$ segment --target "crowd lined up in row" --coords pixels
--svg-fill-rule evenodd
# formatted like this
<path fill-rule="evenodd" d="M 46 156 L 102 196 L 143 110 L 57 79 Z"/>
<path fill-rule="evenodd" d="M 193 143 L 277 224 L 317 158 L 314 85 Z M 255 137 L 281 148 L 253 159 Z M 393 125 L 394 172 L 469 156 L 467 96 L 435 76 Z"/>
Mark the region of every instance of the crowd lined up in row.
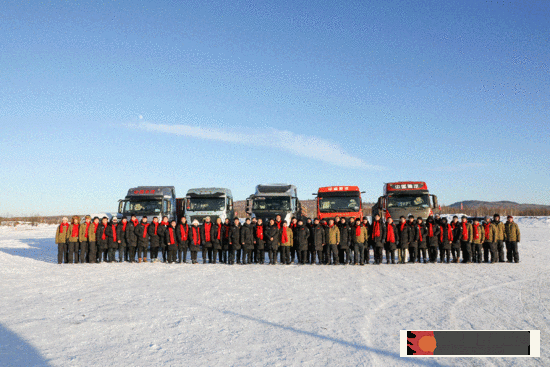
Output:
<path fill-rule="evenodd" d="M 398 224 L 391 218 L 384 222 L 377 214 L 371 224 L 366 220 L 339 218 L 323 221 L 307 219 L 305 223 L 294 218 L 289 224 L 278 216 L 265 224 L 261 219 L 246 219 L 243 225 L 237 217 L 232 224 L 228 218 L 224 223 L 218 218 L 214 224 L 207 216 L 201 225 L 197 220 L 188 225 L 185 217 L 169 222 L 166 216 L 160 223 L 157 217 L 150 224 L 145 216 L 140 221 L 134 216 L 118 220 L 86 216 L 84 224 L 75 215 L 70 224 L 65 216 L 56 231 L 56 242 L 58 246 L 58 263 L 137 262 L 147 262 L 149 252 L 150 261 L 158 262 L 159 251 L 165 263 L 186 263 L 188 250 L 193 264 L 197 263 L 197 252 L 202 251 L 203 263 L 248 264 L 266 262 L 266 254 L 268 264 L 289 264 L 294 263 L 335 265 L 342 264 L 363 265 L 369 263 L 372 249 L 374 264 L 382 264 L 384 252 L 387 263 L 436 263 L 439 257 L 441 263 L 458 262 L 504 262 L 504 243 L 507 247 L 507 262 L 519 262 L 518 246 L 520 231 L 512 216 L 508 216 L 506 224 L 502 223 L 499 215 L 495 214 L 492 220 L 489 216 L 481 223 L 476 219 L 470 224 L 465 216 L 460 221 L 456 215 L 449 224 L 446 218 L 429 216 L 425 224 L 422 218 L 401 217 Z"/>

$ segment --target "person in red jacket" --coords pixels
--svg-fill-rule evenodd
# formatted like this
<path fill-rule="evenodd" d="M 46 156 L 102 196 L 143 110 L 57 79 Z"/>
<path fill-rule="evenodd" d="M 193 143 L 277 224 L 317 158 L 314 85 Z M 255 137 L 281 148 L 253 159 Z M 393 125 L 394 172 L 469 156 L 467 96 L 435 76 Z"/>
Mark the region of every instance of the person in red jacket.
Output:
<path fill-rule="evenodd" d="M 386 229 L 386 233 L 385 248 L 387 264 L 391 263 L 395 265 L 395 254 L 397 246 L 398 230 L 392 218 L 390 217 L 387 222 Z"/>

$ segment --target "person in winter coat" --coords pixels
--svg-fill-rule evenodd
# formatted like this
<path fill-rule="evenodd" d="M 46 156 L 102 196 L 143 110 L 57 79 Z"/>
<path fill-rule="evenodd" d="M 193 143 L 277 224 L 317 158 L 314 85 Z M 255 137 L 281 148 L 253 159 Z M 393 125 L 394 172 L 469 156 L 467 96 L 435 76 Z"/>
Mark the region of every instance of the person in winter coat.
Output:
<path fill-rule="evenodd" d="M 430 215 L 427 220 L 426 226 L 427 238 L 428 249 L 429 259 L 430 263 L 436 263 L 438 255 L 439 237 L 440 229 L 438 224 L 436 224 L 434 218 Z"/>
<path fill-rule="evenodd" d="M 161 221 L 158 230 L 160 246 L 162 257 L 163 262 L 167 262 L 167 248 L 165 234 L 166 236 L 166 231 L 170 225 L 170 223 L 167 216 L 164 216 Z"/>
<path fill-rule="evenodd" d="M 264 264 L 265 258 L 265 229 L 263 224 L 263 220 L 260 218 L 257 222 L 253 229 L 254 239 L 254 250 L 256 254 L 255 257 L 259 264 Z"/>
<path fill-rule="evenodd" d="M 312 264 L 312 259 L 314 255 L 315 257 L 315 251 L 313 241 L 313 230 L 314 226 L 313 221 L 311 218 L 307 218 L 306 221 L 305 225 L 308 229 L 310 231 L 310 235 L 308 239 L 308 248 L 307 259 L 307 263 Z"/>
<path fill-rule="evenodd" d="M 290 260 L 293 264 L 295 262 L 295 258 L 297 258 L 299 263 L 300 262 L 299 255 L 297 257 L 298 249 L 297 239 L 296 232 L 298 219 L 294 217 L 291 219 L 291 223 L 287 226 L 292 230 L 293 234 L 293 242 L 290 247 Z"/>
<path fill-rule="evenodd" d="M 494 242 L 495 242 L 498 254 L 498 262 L 505 262 L 504 252 L 505 230 L 505 225 L 500 220 L 500 214 L 494 214 L 493 219 L 493 223 L 495 227 L 495 235 Z"/>
<path fill-rule="evenodd" d="M 489 263 L 489 253 L 491 254 L 490 258 L 491 258 L 490 262 L 493 263 L 498 262 L 497 257 L 496 244 L 494 240 L 496 232 L 496 228 L 491 222 L 491 216 L 486 216 L 484 221 L 483 226 L 485 237 L 485 241 L 483 245 L 484 258 L 484 262 Z"/>
<path fill-rule="evenodd" d="M 108 258 L 107 262 L 111 263 L 116 261 L 115 257 L 117 248 L 118 250 L 120 240 L 118 236 L 117 230 L 118 224 L 118 219 L 115 217 L 113 217 L 110 224 L 109 223 L 105 231 L 108 238 Z"/>
<path fill-rule="evenodd" d="M 241 231 L 241 225 L 239 219 L 235 217 L 233 225 L 230 230 L 229 241 L 230 246 L 229 255 L 229 264 L 232 265 L 236 262 L 239 264 L 241 263 L 241 241 L 240 237 Z M 237 259 L 234 258 L 237 257 Z"/>
<path fill-rule="evenodd" d="M 519 259 L 518 244 L 520 241 L 520 231 L 518 225 L 513 220 L 513 218 L 510 214 L 507 218 L 507 222 L 505 225 L 505 234 L 507 253 L 507 258 L 508 262 L 512 262 L 519 263 Z"/>
<path fill-rule="evenodd" d="M 176 221 L 172 220 L 169 227 L 167 227 L 164 234 L 164 238 L 166 246 L 167 258 L 167 262 L 170 264 L 176 262 L 178 249 L 177 231 L 176 226 Z"/>
<path fill-rule="evenodd" d="M 230 247 L 229 245 L 230 241 L 229 237 L 230 239 L 231 224 L 229 218 L 226 218 L 222 229 L 223 233 L 222 248 L 222 261 L 225 265 L 229 262 L 228 257 L 229 259 L 229 253 Z"/>
<path fill-rule="evenodd" d="M 202 250 L 203 264 L 207 264 L 207 256 L 208 258 L 208 263 L 212 263 L 213 249 L 213 243 L 212 243 L 214 236 L 214 226 L 209 216 L 206 216 L 204 222 L 201 227 Z"/>
<path fill-rule="evenodd" d="M 325 233 L 325 229 L 320 222 L 318 218 L 315 218 L 310 238 L 313 238 L 313 251 L 311 259 L 311 263 L 312 265 L 316 263 L 316 256 L 318 260 L 320 266 L 323 262 L 323 249 L 326 244 Z"/>
<path fill-rule="evenodd" d="M 458 216 L 454 215 L 453 218 L 452 222 L 450 224 L 452 228 L 453 232 L 453 241 L 451 247 L 451 251 L 453 259 L 452 262 L 457 264 L 460 260 L 461 245 L 460 240 L 462 232 L 462 227 L 458 220 Z"/>
<path fill-rule="evenodd" d="M 451 255 L 451 248 L 453 240 L 453 230 L 450 224 L 448 224 L 446 218 L 442 218 L 440 222 L 441 223 L 440 227 L 439 240 L 441 250 L 440 251 L 441 263 L 449 263 Z"/>
<path fill-rule="evenodd" d="M 401 216 L 399 224 L 397 225 L 398 235 L 398 242 L 399 240 L 398 249 L 398 264 L 404 264 L 406 260 L 408 250 L 411 237 L 410 235 L 411 229 L 414 227 L 409 226 L 404 216 Z"/>
<path fill-rule="evenodd" d="M 471 243 L 473 239 L 472 234 L 473 230 L 472 229 L 472 225 L 467 221 L 467 217 L 463 216 L 461 219 L 461 248 L 463 255 L 463 263 L 471 263 L 472 259 Z"/>
<path fill-rule="evenodd" d="M 147 262 L 147 249 L 149 242 L 149 229 L 150 223 L 147 222 L 148 220 L 147 216 L 143 216 L 141 223 L 135 228 L 135 233 L 137 240 L 138 259 L 138 263 Z"/>
<path fill-rule="evenodd" d="M 202 229 L 199 225 L 199 222 L 195 219 L 192 224 L 191 228 L 189 232 L 189 247 L 191 255 L 192 264 L 198 264 L 197 255 L 200 250 L 204 239 L 201 236 Z"/>
<path fill-rule="evenodd" d="M 279 241 L 281 244 L 282 249 L 281 252 L 281 264 L 291 265 L 290 250 L 294 241 L 293 232 L 291 228 L 289 228 L 286 221 L 283 221 L 283 225 L 280 231 L 279 236 Z"/>
<path fill-rule="evenodd" d="M 428 249 L 427 240 L 428 242 L 427 235 L 427 229 L 423 222 L 422 217 L 418 217 L 415 226 L 415 247 L 417 247 L 418 251 L 410 251 L 410 258 L 411 256 L 410 262 L 414 264 L 415 262 L 419 262 L 428 263 L 429 260 L 427 255 L 427 247 Z"/>
<path fill-rule="evenodd" d="M 338 226 L 340 233 L 340 243 L 338 246 L 340 263 L 346 265 L 351 262 L 350 255 L 351 254 L 349 245 L 350 231 L 350 227 L 346 219 L 347 218 L 341 218 L 340 222 Z"/>
<path fill-rule="evenodd" d="M 328 229 L 326 233 L 326 240 L 328 248 L 327 253 L 327 265 L 331 265 L 331 253 L 332 255 L 332 265 L 339 265 L 339 255 L 338 246 L 340 243 L 340 231 L 337 225 L 335 225 L 334 220 L 330 219 L 328 225 Z"/>
<path fill-rule="evenodd" d="M 485 235 L 483 226 L 479 222 L 476 218 L 472 227 L 472 236 L 473 240 L 472 243 L 474 246 L 474 250 L 473 255 L 474 253 L 473 261 L 478 263 L 482 263 L 482 247 L 485 240 Z"/>
<path fill-rule="evenodd" d="M 307 254 L 308 250 L 310 233 L 308 228 L 304 224 L 302 220 L 299 220 L 296 229 L 296 237 L 295 244 L 296 242 L 298 247 L 297 249 L 299 252 L 298 257 L 300 261 L 299 263 L 303 265 L 306 264 L 307 258 Z"/>
<path fill-rule="evenodd" d="M 79 239 L 80 249 L 76 252 L 80 255 L 75 259 L 75 262 L 86 263 L 88 262 L 89 250 L 89 242 L 90 227 L 92 223 L 91 216 L 87 215 L 85 217 L 85 222 L 80 225 L 79 232 Z"/>
<path fill-rule="evenodd" d="M 374 252 L 374 247 L 372 247 L 372 243 L 370 239 L 370 234 L 369 229 L 370 231 L 371 226 L 367 218 L 365 216 L 362 223 L 365 228 L 367 231 L 368 235 L 364 243 L 364 263 L 369 265 L 370 261 L 370 249 L 373 249 L 373 254 Z"/>
<path fill-rule="evenodd" d="M 126 236 L 128 226 L 128 222 L 127 218 L 123 217 L 121 221 L 117 227 L 118 253 L 119 251 L 119 261 L 120 263 L 124 262 L 126 256 L 128 251 L 127 247 L 128 247 Z"/>
<path fill-rule="evenodd" d="M 213 254 L 212 263 L 216 265 L 217 257 L 220 263 L 222 262 L 222 250 L 223 230 L 223 226 L 221 218 L 218 217 L 213 227 L 212 250 Z"/>
<path fill-rule="evenodd" d="M 246 218 L 244 225 L 242 225 L 241 230 L 240 238 L 243 251 L 242 262 L 243 265 L 248 264 L 252 264 L 252 253 L 254 249 L 254 239 L 253 230 L 250 218 Z"/>
<path fill-rule="evenodd" d="M 378 265 L 382 263 L 382 250 L 384 247 L 385 238 L 386 233 L 384 224 L 381 220 L 379 215 L 377 213 L 374 218 L 373 222 L 371 226 L 370 235 L 372 241 L 374 245 L 374 256 L 375 264 Z"/>
<path fill-rule="evenodd" d="M 391 263 L 395 265 L 395 253 L 397 248 L 398 236 L 398 231 L 397 227 L 393 221 L 391 217 L 387 221 L 386 228 L 386 232 L 384 248 L 385 248 L 387 265 Z"/>
<path fill-rule="evenodd" d="M 278 237 L 279 235 L 279 230 L 275 224 L 275 220 L 270 218 L 269 224 L 265 230 L 264 238 L 266 239 L 266 250 L 268 251 L 269 263 L 274 266 L 277 262 L 278 245 L 279 241 Z"/>
<path fill-rule="evenodd" d="M 68 264 L 73 264 L 73 259 L 76 254 L 76 251 L 79 247 L 79 225 L 80 219 L 77 215 L 72 217 L 72 222 L 68 228 L 67 239 Z"/>
<path fill-rule="evenodd" d="M 358 217 L 355 222 L 355 226 L 351 230 L 351 242 L 353 243 L 354 251 L 354 265 L 364 265 L 364 261 L 365 243 L 368 238 L 368 231 L 366 227 L 362 225 L 361 221 Z"/>
<path fill-rule="evenodd" d="M 186 263 L 187 259 L 187 254 L 189 243 L 189 232 L 190 228 L 185 217 L 182 217 L 179 223 L 176 228 L 176 233 L 178 245 L 178 263 Z"/>
<path fill-rule="evenodd" d="M 150 254 L 151 262 L 158 262 L 158 256 L 160 244 L 160 224 L 158 220 L 158 217 L 154 217 L 151 224 L 148 228 L 148 232 L 150 244 Z"/>
<path fill-rule="evenodd" d="M 135 215 L 132 215 L 127 225 L 125 234 L 127 245 L 127 250 L 125 256 L 125 260 L 131 262 L 129 263 L 134 263 L 136 258 L 137 241 L 137 237 L 135 233 L 135 228 L 139 225 L 139 221 Z"/>
<path fill-rule="evenodd" d="M 67 217 L 63 217 L 61 223 L 58 227 L 56 231 L 55 242 L 58 246 L 58 264 L 62 264 L 64 260 L 68 263 L 68 260 L 65 260 L 67 251 L 67 247 L 68 229 L 70 225 Z"/>
<path fill-rule="evenodd" d="M 106 232 L 109 225 L 107 217 L 103 217 L 99 226 L 98 231 L 96 234 L 98 251 L 97 256 L 97 262 L 100 263 L 103 261 L 106 262 L 107 260 L 108 244 L 108 237 Z"/>

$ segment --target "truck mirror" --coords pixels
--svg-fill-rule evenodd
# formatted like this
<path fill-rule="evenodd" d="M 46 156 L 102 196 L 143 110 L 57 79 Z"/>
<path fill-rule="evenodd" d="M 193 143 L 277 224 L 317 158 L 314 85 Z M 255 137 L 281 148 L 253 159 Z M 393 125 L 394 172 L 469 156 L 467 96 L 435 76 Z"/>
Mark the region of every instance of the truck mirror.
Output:
<path fill-rule="evenodd" d="M 118 213 L 123 213 L 123 207 L 125 203 L 125 201 L 120 201 L 119 204 Z"/>
<path fill-rule="evenodd" d="M 252 199 L 246 199 L 246 208 L 245 210 L 247 214 L 251 214 L 252 210 L 251 211 L 252 205 L 252 201 L 253 203 Z"/>
<path fill-rule="evenodd" d="M 167 213 L 165 213 L 165 215 L 171 212 L 171 202 L 169 201 L 167 201 Z"/>
<path fill-rule="evenodd" d="M 357 211 L 355 212 L 359 211 L 359 207 L 357 206 L 355 206 L 354 209 L 354 211 Z"/>
<path fill-rule="evenodd" d="M 430 195 L 432 196 L 433 208 L 438 208 L 438 200 L 436 195 Z"/>

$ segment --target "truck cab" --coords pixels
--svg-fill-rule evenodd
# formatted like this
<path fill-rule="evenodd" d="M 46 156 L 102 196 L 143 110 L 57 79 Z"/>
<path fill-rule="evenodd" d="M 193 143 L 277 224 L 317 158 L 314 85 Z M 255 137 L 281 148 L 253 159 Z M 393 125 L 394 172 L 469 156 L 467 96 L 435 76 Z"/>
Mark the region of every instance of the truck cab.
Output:
<path fill-rule="evenodd" d="M 328 220 L 333 219 L 337 216 L 341 218 L 353 218 L 363 220 L 361 192 L 358 186 L 329 186 L 327 187 L 320 187 L 316 195 L 317 209 L 317 218 Z"/>
<path fill-rule="evenodd" d="M 296 186 L 288 184 L 278 184 L 265 184 L 257 185 L 255 193 L 246 199 L 246 212 L 253 217 L 261 218 L 266 221 L 280 215 L 283 220 L 290 224 L 291 217 L 302 218 L 302 209 L 301 204 L 297 196 L 297 190 Z"/>
<path fill-rule="evenodd" d="M 120 220 L 123 217 L 129 217 L 134 214 L 141 220 L 142 216 L 147 216 L 148 222 L 152 222 L 153 218 L 158 217 L 160 222 L 163 216 L 167 216 L 170 220 L 177 219 L 177 209 L 175 189 L 173 186 L 139 186 L 134 188 L 130 188 L 125 198 L 119 201 L 118 212 L 117 216 Z"/>
<path fill-rule="evenodd" d="M 384 195 L 378 198 L 377 202 L 372 209 L 372 216 L 378 214 L 383 218 L 387 218 L 391 217 L 395 220 L 402 216 L 408 217 L 410 215 L 426 219 L 428 216 L 433 215 L 433 210 L 438 207 L 437 196 L 430 194 L 425 182 L 411 181 L 395 182 L 384 184 L 383 191 Z"/>
<path fill-rule="evenodd" d="M 207 216 L 209 216 L 212 222 L 216 222 L 217 218 L 221 218 L 223 223 L 227 217 L 231 222 L 234 218 L 234 214 L 233 197 L 230 189 L 223 188 L 197 188 L 188 190 L 185 200 L 185 216 L 190 224 L 195 219 L 202 223 Z"/>

